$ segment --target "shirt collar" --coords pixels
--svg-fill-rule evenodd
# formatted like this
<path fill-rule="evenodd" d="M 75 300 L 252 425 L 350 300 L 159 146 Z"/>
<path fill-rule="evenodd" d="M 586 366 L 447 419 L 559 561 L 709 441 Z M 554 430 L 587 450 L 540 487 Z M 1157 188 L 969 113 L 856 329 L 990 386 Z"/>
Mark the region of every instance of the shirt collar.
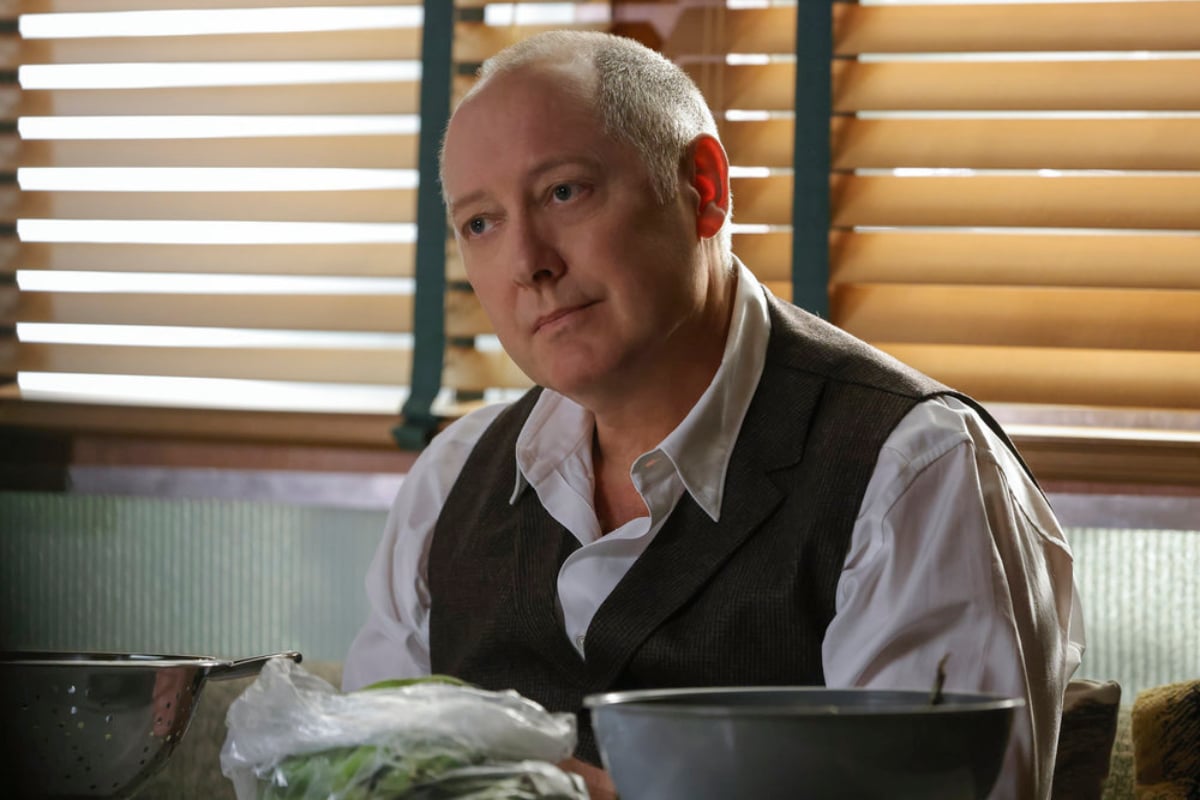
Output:
<path fill-rule="evenodd" d="M 749 270 L 735 257 L 738 280 L 728 336 L 720 365 L 711 382 L 684 420 L 654 449 L 667 456 L 687 491 L 711 519 L 718 520 L 723 499 L 725 477 L 733 447 L 762 373 L 770 330 L 770 321 L 763 287 Z M 516 481 L 510 502 L 515 502 L 526 487 L 544 479 L 557 466 L 589 446 L 594 424 L 590 413 L 575 402 L 549 389 L 543 391 L 519 434 L 516 447 Z"/>

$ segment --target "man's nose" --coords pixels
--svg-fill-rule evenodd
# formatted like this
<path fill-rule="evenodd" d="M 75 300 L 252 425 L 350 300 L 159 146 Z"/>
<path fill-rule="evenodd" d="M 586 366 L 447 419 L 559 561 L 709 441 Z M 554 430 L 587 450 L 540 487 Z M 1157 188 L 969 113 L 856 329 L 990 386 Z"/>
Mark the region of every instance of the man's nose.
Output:
<path fill-rule="evenodd" d="M 513 261 L 515 270 L 514 279 L 520 286 L 533 286 L 556 280 L 565 270 L 565 264 L 552 237 L 535 219 L 524 217 L 516 221 L 515 242 Z"/>

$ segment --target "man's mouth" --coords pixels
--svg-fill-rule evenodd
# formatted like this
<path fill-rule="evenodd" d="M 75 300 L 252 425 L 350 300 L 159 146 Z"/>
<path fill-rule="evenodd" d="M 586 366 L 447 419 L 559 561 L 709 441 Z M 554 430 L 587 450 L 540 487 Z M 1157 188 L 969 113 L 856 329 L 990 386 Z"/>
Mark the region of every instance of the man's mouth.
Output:
<path fill-rule="evenodd" d="M 595 301 L 590 301 L 584 303 L 560 308 L 538 317 L 533 326 L 533 334 L 537 333 L 547 326 L 551 326 L 563 319 L 593 305 Z"/>

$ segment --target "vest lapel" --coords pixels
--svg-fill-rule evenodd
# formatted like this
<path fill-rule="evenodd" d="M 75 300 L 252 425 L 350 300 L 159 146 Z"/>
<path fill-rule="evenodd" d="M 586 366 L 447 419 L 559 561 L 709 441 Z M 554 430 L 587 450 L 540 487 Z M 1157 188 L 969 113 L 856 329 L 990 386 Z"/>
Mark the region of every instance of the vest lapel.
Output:
<path fill-rule="evenodd" d="M 730 461 L 719 522 L 714 522 L 686 492 L 658 535 L 597 611 L 587 635 L 586 651 L 590 686 L 594 691 L 609 687 L 644 641 L 707 584 L 729 558 L 777 509 L 785 495 L 770 477 L 770 473 L 801 461 L 812 412 L 821 397 L 824 381 L 794 371 L 773 369 L 769 360 Z"/>
<path fill-rule="evenodd" d="M 514 584 L 514 610 L 519 622 L 533 641 L 545 643 L 541 655 L 571 682 L 583 684 L 583 661 L 568 639 L 557 613 L 557 577 L 562 564 L 570 553 L 579 547 L 578 541 L 545 511 L 532 488 L 526 488 L 518 502 L 518 523 L 516 527 Z"/>

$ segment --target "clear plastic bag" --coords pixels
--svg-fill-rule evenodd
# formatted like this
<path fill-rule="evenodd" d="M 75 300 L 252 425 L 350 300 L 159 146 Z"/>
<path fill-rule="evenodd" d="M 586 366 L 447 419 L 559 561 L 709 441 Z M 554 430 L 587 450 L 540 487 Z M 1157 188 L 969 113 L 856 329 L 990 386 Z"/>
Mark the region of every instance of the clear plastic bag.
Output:
<path fill-rule="evenodd" d="M 239 800 L 534 800 L 540 798 L 588 800 L 583 780 L 554 766 L 572 754 L 576 736 L 574 715 L 549 712 L 515 692 L 492 692 L 465 686 L 433 682 L 343 693 L 288 659 L 274 659 L 266 664 L 257 680 L 231 704 L 226 720 L 228 732 L 220 757 L 222 771 L 233 783 Z"/>

